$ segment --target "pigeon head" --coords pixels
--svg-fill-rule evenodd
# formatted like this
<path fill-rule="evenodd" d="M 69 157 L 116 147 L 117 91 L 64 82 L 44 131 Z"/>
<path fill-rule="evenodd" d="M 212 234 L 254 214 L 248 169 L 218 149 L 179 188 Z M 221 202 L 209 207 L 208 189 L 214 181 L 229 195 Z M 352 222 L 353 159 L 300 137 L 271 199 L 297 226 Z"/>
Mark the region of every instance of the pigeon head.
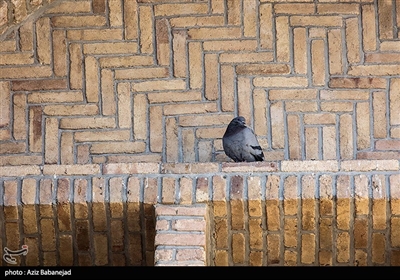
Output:
<path fill-rule="evenodd" d="M 225 133 L 226 136 L 230 135 L 237 132 L 239 128 L 239 130 L 246 127 L 245 120 L 245 118 L 241 116 L 238 116 L 231 120 L 231 121 L 229 124 Z"/>
<path fill-rule="evenodd" d="M 240 127 L 246 126 L 245 119 L 243 116 L 239 116 L 235 118 L 230 122 L 229 126 L 230 125 L 232 124 L 233 126 Z"/>

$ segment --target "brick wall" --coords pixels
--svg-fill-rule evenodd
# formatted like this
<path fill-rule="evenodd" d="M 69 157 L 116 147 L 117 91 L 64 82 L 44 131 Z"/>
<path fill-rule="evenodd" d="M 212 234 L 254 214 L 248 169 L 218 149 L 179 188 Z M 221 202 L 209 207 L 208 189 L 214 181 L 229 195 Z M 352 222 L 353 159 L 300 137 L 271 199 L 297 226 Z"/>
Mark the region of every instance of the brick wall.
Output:
<path fill-rule="evenodd" d="M 155 204 L 211 203 L 210 234 L 225 225 L 229 243 L 220 247 L 218 234 L 210 240 L 209 264 L 320 264 L 398 264 L 398 214 L 391 209 L 396 205 L 400 154 L 400 86 L 399 1 L 302 1 L 246 0 L 150 1 L 146 0 L 22 1 L 7 0 L 0 2 L 0 180 L 0 203 L 3 207 L 0 246 L 17 247 L 27 243 L 31 249 L 23 264 L 81 264 L 149 265 L 154 263 L 156 228 Z M 268 162 L 264 165 L 227 164 L 228 158 L 223 154 L 221 138 L 228 122 L 236 115 L 243 115 L 258 136 Z M 306 194 L 307 202 L 302 202 L 303 179 L 314 182 L 306 186 L 321 194 L 320 180 L 326 177 L 332 182 L 332 212 L 321 214 L 326 204 L 317 196 Z M 282 228 L 270 231 L 268 225 L 269 193 L 264 185 L 271 177 L 279 181 L 279 195 L 273 198 Z M 233 200 L 228 190 L 219 194 L 231 202 L 221 205 L 211 194 L 220 180 L 234 188 Z M 254 172 L 262 190 L 262 200 L 245 196 Z M 376 226 L 369 216 L 377 204 L 385 210 L 386 227 Z M 368 190 L 368 205 L 357 213 L 357 186 Z M 324 225 L 332 224 L 327 239 L 343 247 L 320 247 L 326 230 L 317 226 L 320 219 Z M 384 183 L 386 196 L 377 203 L 372 195 L 377 178 Z M 315 209 L 314 224 L 307 225 L 302 214 Z M 301 253 L 302 244 L 315 243 L 315 252 Z M 342 210 L 350 211 L 348 222 L 339 222 Z M 368 237 L 359 242 L 357 232 L 366 228 Z M 296 232 L 281 231 L 291 224 L 299 226 Z M 230 215 L 237 212 L 242 221 L 230 222 Z M 252 233 L 261 220 L 262 242 L 258 240 L 261 232 Z M 383 244 L 386 250 L 377 258 L 376 248 Z M 285 185 L 292 190 L 285 196 Z M 279 250 L 267 244 L 279 244 Z M 347 200 L 342 208 L 341 196 Z M 225 214 L 217 216 L 215 208 Z"/>
<path fill-rule="evenodd" d="M 4 36 L 6 37 L 9 33 L 33 14 L 38 11 L 40 11 L 42 7 L 45 7 L 52 3 L 58 1 L 52 0 L 31 0 L 27 1 L 23 0 L 2 0 L 0 3 L 0 38 Z"/>

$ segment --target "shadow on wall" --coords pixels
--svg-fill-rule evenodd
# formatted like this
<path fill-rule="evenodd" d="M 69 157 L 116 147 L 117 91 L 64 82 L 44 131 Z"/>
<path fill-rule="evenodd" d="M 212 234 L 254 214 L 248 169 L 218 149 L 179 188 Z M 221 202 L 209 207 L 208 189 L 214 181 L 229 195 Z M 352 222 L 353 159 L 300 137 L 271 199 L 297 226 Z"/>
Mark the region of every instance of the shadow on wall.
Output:
<path fill-rule="evenodd" d="M 90 203 L 62 203 L 42 205 L 3 206 L 0 212 L 0 219 L 4 221 L 0 225 L 0 244 L 1 252 L 5 253 L 4 248 L 9 249 L 10 257 L 0 263 L 4 266 L 94 266 L 123 266 L 127 265 L 142 266 L 154 266 L 155 213 L 153 204 L 139 203 Z M 25 254 L 11 254 L 27 247 Z M 10 258 L 15 260 L 15 264 L 11 263 Z"/>

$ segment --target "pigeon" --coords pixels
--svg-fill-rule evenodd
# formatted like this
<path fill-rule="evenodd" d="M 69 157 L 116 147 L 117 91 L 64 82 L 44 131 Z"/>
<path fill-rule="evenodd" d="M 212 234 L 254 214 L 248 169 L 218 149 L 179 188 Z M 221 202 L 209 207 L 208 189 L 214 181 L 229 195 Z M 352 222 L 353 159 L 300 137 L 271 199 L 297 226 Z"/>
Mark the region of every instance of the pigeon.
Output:
<path fill-rule="evenodd" d="M 236 162 L 245 162 L 264 161 L 264 154 L 252 129 L 245 124 L 245 118 L 242 116 L 238 116 L 231 120 L 224 134 L 222 139 L 224 152 L 230 158 Z"/>

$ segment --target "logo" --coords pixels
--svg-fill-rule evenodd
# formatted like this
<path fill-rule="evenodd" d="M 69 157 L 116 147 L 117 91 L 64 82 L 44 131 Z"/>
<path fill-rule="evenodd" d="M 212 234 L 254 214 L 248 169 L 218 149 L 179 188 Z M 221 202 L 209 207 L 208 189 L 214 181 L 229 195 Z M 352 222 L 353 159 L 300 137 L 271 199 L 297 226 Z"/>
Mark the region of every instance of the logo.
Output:
<path fill-rule="evenodd" d="M 5 261 L 10 264 L 17 264 L 17 259 L 13 257 L 22 255 L 26 256 L 28 252 L 28 245 L 23 245 L 21 249 L 19 250 L 14 251 L 9 249 L 6 247 L 4 247 L 4 252 L 3 257 L 4 261 Z"/>

